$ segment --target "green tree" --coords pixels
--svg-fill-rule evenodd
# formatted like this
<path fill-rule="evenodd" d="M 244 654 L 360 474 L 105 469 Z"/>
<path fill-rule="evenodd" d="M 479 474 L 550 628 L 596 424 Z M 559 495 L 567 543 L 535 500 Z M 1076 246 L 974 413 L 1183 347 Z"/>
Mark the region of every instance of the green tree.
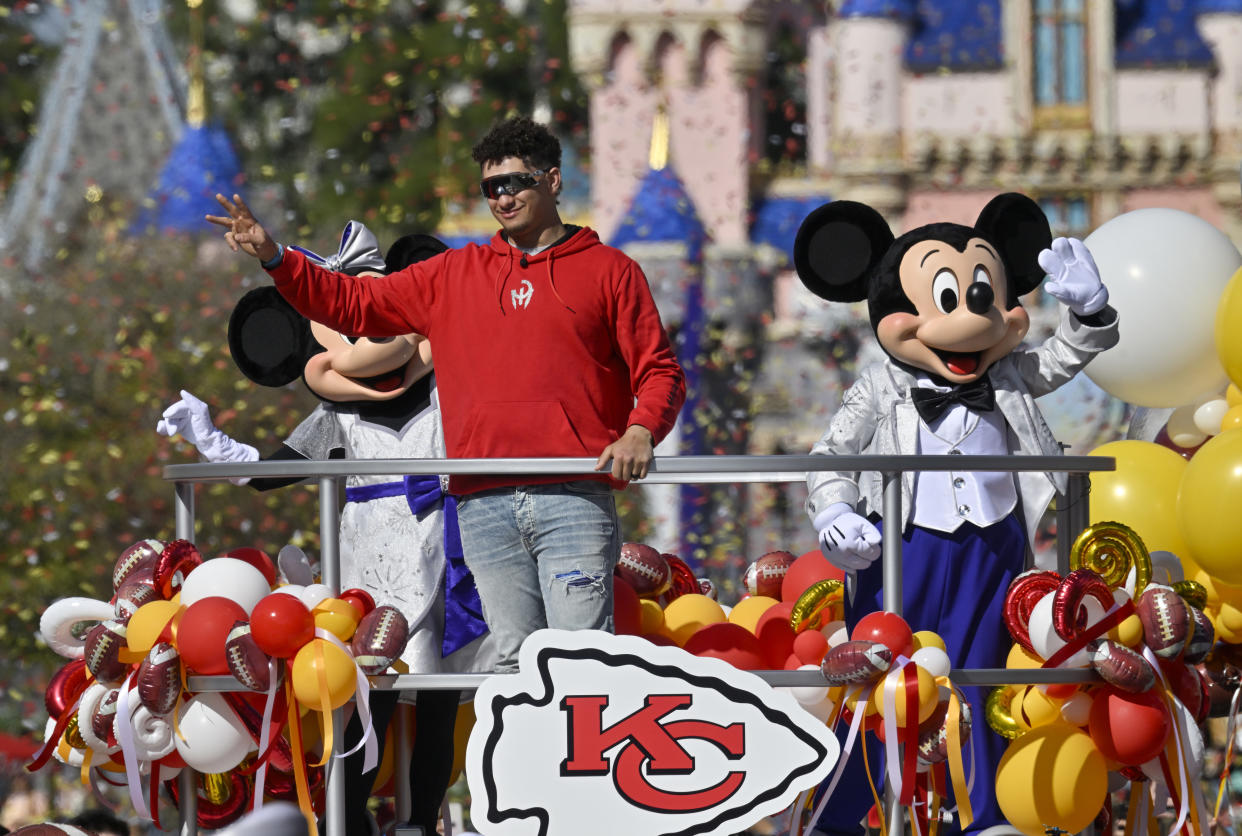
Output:
<path fill-rule="evenodd" d="M 0 96 L 0 195 L 8 188 L 21 155 L 31 136 L 31 132 L 38 113 L 39 89 L 47 74 L 47 69 L 59 51 L 56 47 L 40 41 L 30 28 L 39 11 L 39 3 L 18 2 L 11 5 L 0 6 L 0 77 L 3 81 L 4 96 Z"/>

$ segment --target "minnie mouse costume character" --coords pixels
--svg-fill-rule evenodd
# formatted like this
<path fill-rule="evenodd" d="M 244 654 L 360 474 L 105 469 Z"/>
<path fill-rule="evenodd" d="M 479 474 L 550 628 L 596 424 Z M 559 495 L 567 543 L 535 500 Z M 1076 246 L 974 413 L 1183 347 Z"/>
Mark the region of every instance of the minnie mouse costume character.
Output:
<path fill-rule="evenodd" d="M 270 286 L 247 292 L 230 317 L 228 340 L 234 360 L 245 376 L 264 386 L 282 386 L 301 376 L 308 389 L 322 401 L 267 460 L 350 458 L 443 458 L 445 451 L 428 341 L 417 333 L 382 339 L 354 338 L 303 318 Z M 377 601 L 400 608 L 410 627 L 410 639 L 401 657 L 413 672 L 490 670 L 491 642 L 480 638 L 486 631 L 476 590 L 463 560 L 453 497 L 444 495 L 439 476 L 350 476 L 340 523 L 341 585 L 368 590 Z M 422 691 L 416 701 L 416 733 L 411 770 L 412 822 L 433 833 L 452 766 L 454 720 L 460 695 L 457 691 Z M 441 241 L 426 235 L 405 235 L 381 258 L 375 236 L 363 225 L 352 221 L 345 228 L 338 253 L 326 259 L 303 249 L 302 254 L 334 271 L 378 276 L 447 250 Z M 203 402 L 184 390 L 181 400 L 168 408 L 156 429 L 164 435 L 183 435 L 210 461 L 256 461 L 259 453 L 216 429 Z M 347 758 L 346 819 L 350 833 L 364 834 L 375 827 L 365 808 L 375 773 L 362 773 L 362 751 Z M 381 743 L 399 696 L 397 692 L 371 692 L 372 723 Z M 250 479 L 257 490 L 268 490 L 301 481 L 295 478 Z M 355 717 L 345 735 L 349 749 L 362 731 Z"/>
<path fill-rule="evenodd" d="M 825 455 L 998 454 L 1059 455 L 1061 450 L 1033 400 L 1067 383 L 1093 356 L 1118 342 L 1118 321 L 1091 255 L 1080 240 L 1052 237 L 1046 217 L 1036 202 L 1013 192 L 990 200 L 973 226 L 935 222 L 895 238 L 879 212 L 859 202 L 835 201 L 813 211 L 798 229 L 794 260 L 801 280 L 816 295 L 833 302 L 867 301 L 871 324 L 888 359 L 863 370 L 811 454 Z M 851 631 L 864 614 L 882 609 L 881 539 L 886 524 L 898 524 L 902 533 L 903 615 L 914 630 L 933 630 L 944 638 L 954 668 L 1003 668 L 1009 647 L 1000 612 L 1009 582 L 1025 568 L 1037 524 L 1055 491 L 1066 487 L 1063 473 L 923 472 L 902 475 L 903 520 L 884 521 L 880 473 L 819 472 L 808 475 L 807 509 L 826 557 L 850 575 L 845 617 Z M 1004 823 L 991 786 L 1006 741 L 978 722 L 970 737 L 977 776 L 970 797 L 975 817 L 969 832 Z M 861 821 L 872 801 L 860 758 L 854 758 L 816 827 L 819 833 L 863 833 Z M 1044 290 L 1067 306 L 1053 336 L 1035 348 L 1021 344 L 1031 322 L 1017 298 L 1039 287 L 1046 274 L 1052 276 Z M 984 693 L 978 688 L 962 689 L 976 717 L 984 717 Z"/>

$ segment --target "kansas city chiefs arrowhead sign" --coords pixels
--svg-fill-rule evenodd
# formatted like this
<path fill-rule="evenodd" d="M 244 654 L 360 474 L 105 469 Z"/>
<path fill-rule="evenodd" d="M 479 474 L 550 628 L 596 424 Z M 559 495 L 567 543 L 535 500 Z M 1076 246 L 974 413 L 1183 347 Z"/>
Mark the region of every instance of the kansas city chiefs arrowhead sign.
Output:
<path fill-rule="evenodd" d="M 823 723 L 759 678 L 719 660 L 694 656 L 676 647 L 656 646 L 640 638 L 592 631 L 541 630 L 526 640 L 520 654 L 520 674 L 491 677 L 476 693 L 475 708 L 477 720 L 469 740 L 466 763 L 474 828 L 489 836 L 563 836 L 704 835 L 728 836 L 788 807 L 800 792 L 821 783 L 839 758 L 839 745 Z"/>

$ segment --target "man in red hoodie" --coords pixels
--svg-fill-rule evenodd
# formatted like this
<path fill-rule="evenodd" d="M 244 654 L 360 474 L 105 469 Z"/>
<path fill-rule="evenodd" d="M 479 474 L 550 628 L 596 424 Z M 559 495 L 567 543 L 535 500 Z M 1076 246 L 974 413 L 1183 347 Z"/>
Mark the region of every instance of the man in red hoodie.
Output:
<path fill-rule="evenodd" d="M 539 627 L 612 629 L 612 571 L 619 556 L 621 538 L 611 489 L 647 475 L 655 445 L 671 430 L 685 397 L 684 379 L 640 267 L 620 251 L 602 244 L 594 230 L 563 224 L 556 206 L 562 184 L 560 143 L 545 127 L 521 116 L 497 124 L 472 150 L 481 168 L 481 191 L 501 228 L 486 246 L 471 245 L 444 253 L 386 277 L 361 280 L 322 269 L 271 238 L 238 195 L 216 197 L 229 213 L 207 219 L 225 228 L 229 246 L 258 258 L 288 302 L 309 318 L 344 333 L 373 337 L 422 333 L 432 344 L 449 458 L 597 457 L 596 470 L 610 472 L 566 481 L 565 475 L 452 476 L 448 490 L 457 496 L 464 551 L 500 654 L 499 671 L 515 671 L 521 641 Z"/>

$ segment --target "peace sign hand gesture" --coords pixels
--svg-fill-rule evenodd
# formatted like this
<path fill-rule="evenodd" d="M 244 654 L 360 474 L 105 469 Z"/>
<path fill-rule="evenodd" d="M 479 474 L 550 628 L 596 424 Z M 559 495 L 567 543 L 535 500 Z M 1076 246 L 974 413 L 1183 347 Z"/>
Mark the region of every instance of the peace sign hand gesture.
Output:
<path fill-rule="evenodd" d="M 228 213 L 228 216 L 206 215 L 206 220 L 213 224 L 227 228 L 224 236 L 227 243 L 234 252 L 242 251 L 257 258 L 262 262 L 267 262 L 276 257 L 278 250 L 277 244 L 262 227 L 240 195 L 234 193 L 232 201 L 217 192 L 216 199 Z"/>

